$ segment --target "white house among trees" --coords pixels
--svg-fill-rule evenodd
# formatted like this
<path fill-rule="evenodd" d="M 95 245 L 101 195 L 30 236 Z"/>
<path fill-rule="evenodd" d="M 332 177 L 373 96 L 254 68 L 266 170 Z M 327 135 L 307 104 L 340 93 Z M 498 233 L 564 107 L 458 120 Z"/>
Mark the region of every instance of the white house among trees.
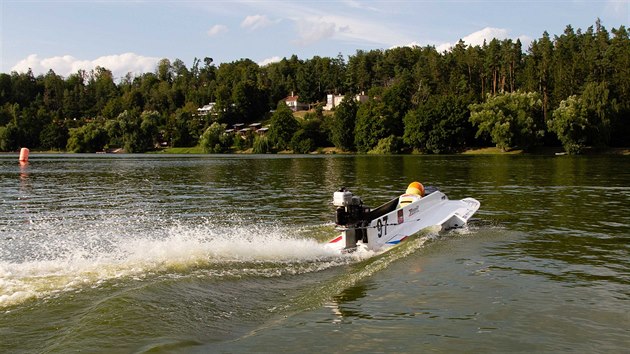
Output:
<path fill-rule="evenodd" d="M 203 116 L 205 116 L 211 113 L 216 103 L 214 102 L 210 102 L 210 103 L 205 105 L 202 107 L 197 109 L 198 115 Z"/>
<path fill-rule="evenodd" d="M 323 109 L 328 111 L 331 110 L 336 107 L 343 101 L 344 95 L 338 95 L 328 94 L 327 97 L 327 102 Z M 368 100 L 368 96 L 364 94 L 364 92 L 360 93 L 362 94 L 357 94 L 355 97 L 355 101 L 359 103 L 362 103 L 367 101 Z"/>
<path fill-rule="evenodd" d="M 285 98 L 284 100 L 288 107 L 293 111 L 299 111 L 308 109 L 308 104 L 300 102 L 299 101 L 299 96 L 293 94 L 295 93 L 291 92 L 291 95 Z"/>

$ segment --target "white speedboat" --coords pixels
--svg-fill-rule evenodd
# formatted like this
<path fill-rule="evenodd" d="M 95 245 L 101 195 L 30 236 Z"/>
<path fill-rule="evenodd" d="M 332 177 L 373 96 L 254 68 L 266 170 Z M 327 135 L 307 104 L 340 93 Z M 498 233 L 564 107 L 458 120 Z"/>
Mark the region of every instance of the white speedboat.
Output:
<path fill-rule="evenodd" d="M 326 246 L 341 252 L 351 252 L 359 248 L 365 248 L 378 253 L 398 244 L 405 239 L 428 227 L 435 226 L 440 226 L 444 229 L 459 228 L 465 226 L 474 213 L 480 208 L 480 202 L 473 198 L 466 198 L 459 200 L 449 200 L 446 195 L 433 186 L 425 188 L 417 182 L 413 182 L 406 192 L 412 190 L 418 192 L 414 195 L 406 193 L 374 209 L 364 206 L 361 198 L 342 188 L 333 194 L 333 204 L 336 208 L 336 225 L 341 234 L 328 242 Z M 411 187 L 415 184 L 420 187 L 420 191 Z"/>

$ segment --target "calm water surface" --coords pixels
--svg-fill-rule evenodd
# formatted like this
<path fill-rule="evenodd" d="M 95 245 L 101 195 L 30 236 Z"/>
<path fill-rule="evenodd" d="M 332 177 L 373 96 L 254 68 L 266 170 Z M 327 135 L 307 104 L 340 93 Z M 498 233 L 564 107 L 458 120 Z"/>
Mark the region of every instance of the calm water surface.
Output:
<path fill-rule="evenodd" d="M 63 353 L 79 351 L 110 353 L 309 352 L 317 353 L 518 352 L 565 352 L 622 353 L 630 346 L 630 158 L 619 156 L 588 157 L 472 156 L 281 156 L 31 155 L 30 165 L 19 167 L 16 154 L 0 154 L 0 353 Z M 383 255 L 357 254 L 338 256 L 327 251 L 321 243 L 334 236 L 332 193 L 343 185 L 362 197 L 365 203 L 374 207 L 399 194 L 414 180 L 437 186 L 454 200 L 472 195 L 483 203 L 473 224 L 466 230 L 444 232 L 426 230 L 394 250 Z"/>

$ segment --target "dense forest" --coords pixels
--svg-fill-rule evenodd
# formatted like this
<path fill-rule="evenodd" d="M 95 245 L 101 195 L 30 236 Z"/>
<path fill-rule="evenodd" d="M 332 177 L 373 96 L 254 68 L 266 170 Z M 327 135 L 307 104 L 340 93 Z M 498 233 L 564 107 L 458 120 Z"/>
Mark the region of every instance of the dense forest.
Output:
<path fill-rule="evenodd" d="M 80 152 L 95 152 L 119 147 L 128 152 L 143 152 L 162 147 L 185 147 L 201 145 L 205 151 L 217 153 L 251 149 L 258 153 L 292 150 L 299 154 L 329 146 L 362 153 L 451 153 L 478 146 L 496 146 L 504 150 L 517 149 L 528 150 L 537 146 L 562 146 L 568 153 L 581 153 L 586 147 L 627 146 L 630 132 L 630 39 L 625 26 L 609 31 L 598 21 L 584 31 L 567 26 L 563 33 L 552 37 L 546 32 L 524 49 L 520 41 L 494 39 L 479 46 L 471 46 L 461 41 L 448 51 L 438 52 L 435 47 L 401 47 L 385 50 L 358 51 L 346 59 L 341 54 L 334 58 L 319 57 L 303 60 L 295 56 L 262 67 L 248 59 L 215 65 L 210 57 L 195 59 L 190 69 L 180 60 L 161 59 L 154 72 L 115 80 L 110 70 L 100 67 L 88 72 L 81 70 L 65 78 L 51 71 L 44 75 L 34 76 L 33 72 L 0 74 L 0 151 L 15 151 L 22 147 Z M 228 134 L 225 130 L 234 124 L 260 122 L 270 127 L 266 134 Z M 292 91 L 313 108 L 298 120 L 283 101 Z M 327 94 L 345 94 L 343 101 L 328 115 L 322 110 Z M 211 102 L 216 103 L 211 114 L 199 115 L 197 109 Z M 353 98 L 363 91 L 369 99 L 359 103 Z"/>

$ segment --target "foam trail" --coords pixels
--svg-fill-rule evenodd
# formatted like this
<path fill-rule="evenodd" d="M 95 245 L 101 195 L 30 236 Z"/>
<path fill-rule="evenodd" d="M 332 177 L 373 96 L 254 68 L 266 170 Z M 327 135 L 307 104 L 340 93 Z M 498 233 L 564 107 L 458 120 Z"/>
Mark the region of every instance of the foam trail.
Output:
<path fill-rule="evenodd" d="M 268 225 L 258 225 L 230 227 L 213 225 L 210 221 L 195 226 L 175 225 L 155 229 L 151 232 L 136 236 L 123 229 L 117 232 L 109 228 L 103 232 L 107 240 L 90 235 L 67 235 L 66 242 L 56 245 L 50 241 L 46 247 L 47 259 L 38 259 L 37 255 L 18 262 L 0 261 L 0 308 L 18 304 L 32 298 L 49 297 L 59 293 L 80 290 L 87 287 L 96 287 L 107 281 L 119 278 L 141 279 L 155 274 L 188 274 L 195 269 L 202 268 L 204 276 L 273 276 L 315 271 L 353 261 L 326 248 L 314 239 L 292 237 L 291 229 Z M 258 267 L 262 263 L 273 266 Z M 103 225 L 93 225 L 90 230 Z M 254 263 L 245 267 L 242 263 Z"/>

